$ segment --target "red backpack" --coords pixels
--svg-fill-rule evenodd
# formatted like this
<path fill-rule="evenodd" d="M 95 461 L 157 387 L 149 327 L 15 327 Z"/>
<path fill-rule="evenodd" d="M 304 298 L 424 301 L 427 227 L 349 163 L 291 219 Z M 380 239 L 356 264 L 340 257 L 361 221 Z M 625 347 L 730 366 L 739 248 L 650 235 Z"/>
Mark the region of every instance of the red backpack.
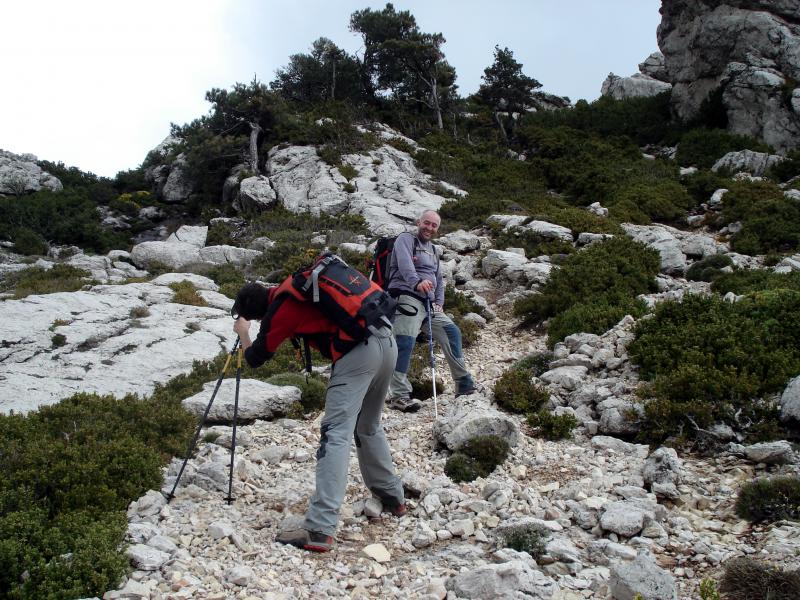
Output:
<path fill-rule="evenodd" d="M 339 330 L 333 339 L 333 349 L 342 355 L 384 326 L 391 326 L 391 320 L 397 302 L 378 285 L 356 270 L 335 254 L 327 252 L 322 254 L 309 266 L 302 268 L 285 279 L 276 290 L 274 298 L 287 294 L 301 301 L 313 302 L 322 314 L 338 326 Z M 310 358 L 307 341 L 304 339 L 306 350 L 306 367 L 310 370 Z"/>

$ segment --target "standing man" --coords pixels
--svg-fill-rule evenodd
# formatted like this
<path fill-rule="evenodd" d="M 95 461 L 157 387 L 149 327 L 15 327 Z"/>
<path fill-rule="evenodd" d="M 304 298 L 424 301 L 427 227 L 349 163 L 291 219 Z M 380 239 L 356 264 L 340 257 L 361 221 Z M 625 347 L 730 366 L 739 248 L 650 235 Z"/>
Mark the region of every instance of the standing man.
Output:
<path fill-rule="evenodd" d="M 277 538 L 278 542 L 317 552 L 327 552 L 332 548 L 340 509 L 346 489 L 351 441 L 355 437 L 358 459 L 364 483 L 393 515 L 401 516 L 407 513 L 401 480 L 395 473 L 389 446 L 380 421 L 384 402 L 398 351 L 389 326 L 384 326 L 361 342 L 353 342 L 351 348 L 334 347 L 333 341 L 339 327 L 310 302 L 303 302 L 284 294 L 276 296 L 276 288 L 268 289 L 256 283 L 249 283 L 238 292 L 233 311 L 240 316 L 234 323 L 234 331 L 239 335 L 247 364 L 253 367 L 259 366 L 272 357 L 282 342 L 296 336 L 308 336 L 309 343 L 333 362 L 332 372 L 325 396 L 325 410 L 321 425 L 321 440 L 316 456 L 316 488 L 307 510 L 302 528 L 281 532 Z M 250 320 L 261 321 L 258 337 L 252 342 L 249 335 Z"/>
<path fill-rule="evenodd" d="M 438 232 L 441 220 L 435 211 L 429 210 L 423 212 L 417 221 L 417 233 L 404 232 L 396 238 L 389 263 L 387 290 L 398 302 L 394 323 L 394 332 L 398 350 L 397 360 L 389 389 L 389 407 L 406 412 L 413 412 L 421 408 L 421 402 L 410 397 L 412 389 L 407 376 L 414 343 L 426 318 L 431 318 L 433 337 L 442 347 L 456 386 L 456 396 L 469 394 L 475 391 L 475 384 L 465 365 L 462 349 L 461 332 L 452 320 L 443 312 L 444 296 L 444 285 L 439 263 L 439 257 L 431 241 Z M 428 315 L 428 305 L 432 311 Z"/>

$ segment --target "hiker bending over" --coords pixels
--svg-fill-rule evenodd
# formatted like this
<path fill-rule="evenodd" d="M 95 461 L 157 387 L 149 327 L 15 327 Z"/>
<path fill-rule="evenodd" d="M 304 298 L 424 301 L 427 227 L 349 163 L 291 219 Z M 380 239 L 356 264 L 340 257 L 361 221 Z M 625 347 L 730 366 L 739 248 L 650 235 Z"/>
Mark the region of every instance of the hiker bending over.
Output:
<path fill-rule="evenodd" d="M 272 357 L 283 341 L 298 336 L 308 336 L 309 343 L 333 362 L 332 372 L 326 392 L 324 416 L 321 423 L 321 440 L 316 456 L 316 488 L 307 510 L 302 528 L 281 532 L 276 541 L 313 551 L 325 552 L 331 549 L 346 488 L 351 440 L 355 438 L 358 459 L 364 483 L 393 515 L 402 516 L 406 510 L 401 480 L 395 473 L 389 447 L 380 422 L 383 406 L 397 354 L 390 326 L 383 326 L 366 339 L 345 350 L 334 348 L 333 342 L 340 328 L 310 302 L 302 302 L 292 297 L 276 293 L 277 288 L 268 289 L 256 283 L 249 283 L 240 290 L 234 303 L 234 312 L 240 316 L 235 322 L 234 331 L 239 335 L 247 363 L 255 368 Z M 259 334 L 252 343 L 249 336 L 250 320 L 261 321 Z"/>
<path fill-rule="evenodd" d="M 393 329 L 398 349 L 397 360 L 389 390 L 389 406 L 409 413 L 418 410 L 421 406 L 420 401 L 410 398 L 412 387 L 407 376 L 414 343 L 428 315 L 427 308 L 430 301 L 433 337 L 442 347 L 456 386 L 456 396 L 472 393 L 476 389 L 472 377 L 466 368 L 462 350 L 461 331 L 443 311 L 444 297 L 444 284 L 439 265 L 439 258 L 431 241 L 438 231 L 441 217 L 434 210 L 424 211 L 417 221 L 417 233 L 402 233 L 396 238 L 389 262 L 386 290 L 398 300 Z"/>

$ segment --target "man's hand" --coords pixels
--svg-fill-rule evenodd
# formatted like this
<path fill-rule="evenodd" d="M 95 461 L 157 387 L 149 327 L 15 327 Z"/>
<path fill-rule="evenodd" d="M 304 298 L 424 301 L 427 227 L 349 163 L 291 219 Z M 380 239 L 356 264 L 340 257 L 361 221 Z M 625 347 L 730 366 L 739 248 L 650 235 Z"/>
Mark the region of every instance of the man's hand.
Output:
<path fill-rule="evenodd" d="M 248 336 L 249 338 L 250 322 L 242 317 L 235 320 L 233 327 L 234 332 L 241 338 Z"/>
<path fill-rule="evenodd" d="M 434 288 L 434 283 L 428 280 L 424 279 L 416 285 L 416 290 L 421 293 L 427 295 L 433 292 Z"/>

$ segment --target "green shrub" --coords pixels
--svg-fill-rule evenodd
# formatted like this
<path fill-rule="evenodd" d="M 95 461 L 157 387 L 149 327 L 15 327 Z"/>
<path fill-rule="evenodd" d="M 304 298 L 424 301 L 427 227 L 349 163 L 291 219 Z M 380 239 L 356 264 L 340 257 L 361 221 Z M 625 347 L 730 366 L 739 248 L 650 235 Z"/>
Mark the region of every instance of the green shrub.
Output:
<path fill-rule="evenodd" d="M 0 239 L 10 239 L 18 244 L 17 235 L 22 235 L 22 249 L 35 253 L 41 253 L 42 241 L 47 239 L 50 244 L 63 245 L 76 245 L 84 249 L 103 254 L 114 248 L 127 248 L 129 241 L 128 235 L 106 229 L 102 226 L 96 204 L 88 190 L 68 187 L 65 183 L 65 189 L 58 193 L 45 190 L 26 196 L 23 203 L 16 198 L 0 198 Z"/>
<path fill-rule="evenodd" d="M 53 349 L 54 348 L 63 347 L 66 343 L 66 336 L 62 334 L 55 334 L 51 339 Z"/>
<path fill-rule="evenodd" d="M 699 170 L 692 175 L 683 177 L 682 181 L 685 186 L 687 191 L 694 200 L 696 204 L 708 202 L 711 197 L 716 190 L 730 187 L 731 183 L 731 179 L 722 176 L 710 170 Z"/>
<path fill-rule="evenodd" d="M 476 460 L 456 451 L 447 459 L 444 469 L 445 474 L 454 482 L 468 482 L 473 480 L 480 476 L 480 471 Z"/>
<path fill-rule="evenodd" d="M 546 410 L 540 410 L 539 412 L 531 414 L 527 417 L 527 421 L 530 426 L 536 430 L 536 435 L 549 440 L 556 440 L 570 438 L 572 435 L 572 431 L 578 424 L 577 419 L 571 414 L 566 413 L 561 415 L 556 415 Z"/>
<path fill-rule="evenodd" d="M 794 477 L 776 477 L 771 479 L 760 479 L 744 485 L 740 490 L 736 500 L 735 511 L 742 518 L 756 523 L 765 521 L 772 522 L 785 519 L 792 520 L 800 520 L 800 478 Z"/>
<path fill-rule="evenodd" d="M 86 279 L 91 275 L 88 271 L 64 264 L 57 264 L 48 270 L 38 267 L 32 267 L 8 274 L 0 283 L 2 291 L 13 291 L 15 299 L 20 299 L 35 294 L 45 294 L 61 292 L 71 292 L 79 290 L 88 283 Z"/>
<path fill-rule="evenodd" d="M 724 273 L 713 282 L 712 287 L 713 291 L 722 295 L 732 292 L 738 295 L 759 291 L 785 289 L 800 291 L 800 272 L 782 273 L 759 269 L 750 270 L 740 269 L 730 273 Z"/>
<path fill-rule="evenodd" d="M 733 262 L 731 258 L 724 254 L 714 254 L 706 257 L 693 263 L 686 272 L 686 278 L 692 281 L 700 281 L 711 282 L 717 279 L 724 274 L 720 269 L 733 266 Z"/>
<path fill-rule="evenodd" d="M 198 291 L 195 285 L 189 281 L 185 280 L 183 281 L 170 283 L 169 286 L 173 291 L 174 295 L 171 302 L 182 304 L 196 306 L 208 306 L 207 302 L 198 294 Z"/>
<path fill-rule="evenodd" d="M 525 249 L 525 255 L 529 258 L 545 255 L 566 254 L 570 254 L 575 251 L 574 246 L 569 242 L 544 237 L 540 234 L 519 228 L 511 228 L 510 230 L 504 231 L 495 237 L 495 246 L 498 248 L 519 247 Z"/>
<path fill-rule="evenodd" d="M 701 600 L 720 600 L 720 596 L 718 591 L 714 580 L 709 578 L 705 578 L 700 582 L 699 591 Z"/>
<path fill-rule="evenodd" d="M 194 419 L 180 406 L 180 400 L 141 400 L 133 396 L 118 399 L 90 394 L 77 394 L 54 405 L 42 407 L 27 415 L 0 415 L 0 460 L 4 466 L 0 474 L 0 587 L 13 598 L 68 598 L 102 595 L 106 589 L 115 588 L 129 562 L 121 552 L 127 522 L 125 511 L 129 503 L 149 489 L 158 489 L 162 483 L 161 467 L 168 458 L 183 451 L 193 428 Z"/>
<path fill-rule="evenodd" d="M 411 397 L 417 399 L 424 400 L 433 397 L 433 383 L 431 377 L 429 348 L 426 334 L 424 340 L 417 343 L 413 350 L 409 370 L 407 375 L 412 387 Z M 442 393 L 446 388 L 443 379 L 437 373 L 436 382 L 436 387 L 437 393 Z"/>
<path fill-rule="evenodd" d="M 721 581 L 720 590 L 725 600 L 794 600 L 800 597 L 800 568 L 790 571 L 745 557 L 731 559 L 724 563 L 724 573 Z"/>
<path fill-rule="evenodd" d="M 326 383 L 320 380 L 319 376 L 313 375 L 308 376 L 300 373 L 283 373 L 268 378 L 266 382 L 274 385 L 285 386 L 294 386 L 301 390 L 301 401 L 302 411 L 304 414 L 317 412 L 323 409 L 325 405 L 325 401 Z"/>
<path fill-rule="evenodd" d="M 350 164 L 342 164 L 337 167 L 340 173 L 348 182 L 352 179 L 358 176 L 358 170 Z"/>
<path fill-rule="evenodd" d="M 357 190 L 356 186 L 352 183 L 351 182 L 347 182 L 342 186 L 342 190 L 347 193 L 355 193 Z"/>
<path fill-rule="evenodd" d="M 551 346 L 568 334 L 580 332 L 603 333 L 627 313 L 637 316 L 643 313 L 644 307 L 634 299 L 639 294 L 655 291 L 655 277 L 659 270 L 660 260 L 657 252 L 625 237 L 615 237 L 587 248 L 568 257 L 559 269 L 554 270 L 548 281 L 541 287 L 541 293 L 527 297 L 515 304 L 515 313 L 523 316 L 523 326 L 533 326 L 555 317 L 552 331 L 548 336 L 548 342 Z"/>
<path fill-rule="evenodd" d="M 800 371 L 800 323 L 796 318 L 800 305 L 800 293 L 789 289 L 752 293 L 733 305 L 716 297 L 688 296 L 681 302 L 664 302 L 658 306 L 652 319 L 639 321 L 635 330 L 635 338 L 628 348 L 631 360 L 639 365 L 641 378 L 652 383 L 646 391 L 655 398 L 646 404 L 642 433 L 643 440 L 657 442 L 673 434 L 693 439 L 697 427 L 705 429 L 717 422 L 726 423 L 745 434 L 750 439 L 759 441 L 779 433 L 777 409 L 771 402 L 757 400 L 782 391 L 789 379 Z"/>
<path fill-rule="evenodd" d="M 731 238 L 731 248 L 737 252 L 752 255 L 770 252 L 780 252 L 793 251 L 800 247 L 800 204 L 785 197 L 780 189 L 775 184 L 767 182 L 734 182 L 724 197 L 722 211 L 719 222 L 725 225 L 738 221 L 742 223 L 742 229 Z"/>
<path fill-rule="evenodd" d="M 676 162 L 682 166 L 694 166 L 707 169 L 713 166 L 715 162 L 729 152 L 748 149 L 760 152 L 770 152 L 772 148 L 757 140 L 748 136 L 732 134 L 722 129 L 693 129 L 684 134 L 680 140 L 675 157 Z"/>
<path fill-rule="evenodd" d="M 641 224 L 647 224 L 652 221 L 669 222 L 676 222 L 685 218 L 686 210 L 694 203 L 684 188 L 675 180 L 660 180 L 654 181 L 636 180 L 621 186 L 620 190 L 614 194 L 613 201 L 608 203 L 610 216 L 621 222 L 629 222 Z"/>
<path fill-rule="evenodd" d="M 518 552 L 526 552 L 533 558 L 537 560 L 545 554 L 546 541 L 549 536 L 548 531 L 536 525 L 521 525 L 511 528 L 505 529 L 502 534 L 502 543 L 504 547 L 510 548 Z"/>
<path fill-rule="evenodd" d="M 206 246 L 217 245 L 236 245 L 232 235 L 233 231 L 233 227 L 228 223 L 221 221 L 209 226 L 206 239 Z"/>
<path fill-rule="evenodd" d="M 501 375 L 494 387 L 494 394 L 496 402 L 504 409 L 510 412 L 523 414 L 533 412 L 537 410 L 549 400 L 549 394 L 546 389 L 532 382 L 531 371 L 512 368 Z"/>
<path fill-rule="evenodd" d="M 49 247 L 45 239 L 38 233 L 27 227 L 21 227 L 12 234 L 12 239 L 14 243 L 14 251 L 20 254 L 27 255 L 46 255 Z"/>
<path fill-rule="evenodd" d="M 785 182 L 800 175 L 800 150 L 796 149 L 789 152 L 785 155 L 784 160 L 777 163 L 772 166 L 768 173 L 769 176 L 781 182 Z"/>
<path fill-rule="evenodd" d="M 500 437 L 492 435 L 475 436 L 468 440 L 458 448 L 447 460 L 445 466 L 445 472 L 454 482 L 471 481 L 478 477 L 486 477 L 500 464 L 505 461 L 510 450 L 508 443 Z"/>
<path fill-rule="evenodd" d="M 554 359 L 554 354 L 550 351 L 544 351 L 529 355 L 518 361 L 512 366 L 513 370 L 528 371 L 534 376 L 538 377 L 549 369 L 549 365 Z"/>
<path fill-rule="evenodd" d="M 246 281 L 244 274 L 241 270 L 233 265 L 218 265 L 211 268 L 207 274 L 219 287 L 219 292 L 230 298 L 234 299 L 239 290 L 245 285 Z"/>

